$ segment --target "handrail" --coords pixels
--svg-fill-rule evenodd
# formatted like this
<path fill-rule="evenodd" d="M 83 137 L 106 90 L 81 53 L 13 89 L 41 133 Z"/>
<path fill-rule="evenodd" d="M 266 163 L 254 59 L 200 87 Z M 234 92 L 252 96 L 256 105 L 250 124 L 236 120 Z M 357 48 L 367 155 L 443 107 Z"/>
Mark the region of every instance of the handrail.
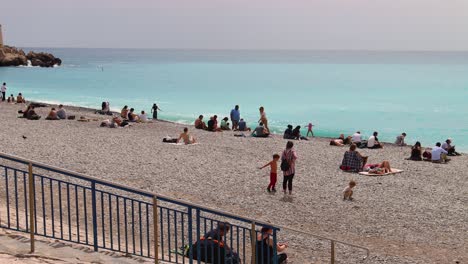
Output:
<path fill-rule="evenodd" d="M 314 234 L 309 232 L 296 229 L 292 227 L 288 227 L 260 221 L 247 217 L 241 217 L 228 212 L 196 204 L 197 203 L 187 202 L 176 198 L 172 198 L 147 191 L 141 190 L 131 187 L 90 176 L 85 175 L 77 172 L 52 166 L 39 162 L 0 152 L 0 158 L 21 163 L 26 165 L 31 164 L 32 166 L 48 170 L 59 173 L 79 179 L 90 181 L 93 185 L 97 183 L 98 184 L 145 196 L 149 198 L 153 198 L 156 197 L 161 200 L 174 203 L 179 205 L 198 208 L 205 212 L 217 214 L 245 222 L 258 224 L 264 226 L 271 226 L 276 230 L 283 229 L 313 237 L 323 240 L 327 240 L 333 243 L 338 243 L 352 247 L 361 249 L 365 251 L 367 255 L 362 259 L 366 260 L 370 255 L 370 251 L 368 248 L 350 243 Z"/>

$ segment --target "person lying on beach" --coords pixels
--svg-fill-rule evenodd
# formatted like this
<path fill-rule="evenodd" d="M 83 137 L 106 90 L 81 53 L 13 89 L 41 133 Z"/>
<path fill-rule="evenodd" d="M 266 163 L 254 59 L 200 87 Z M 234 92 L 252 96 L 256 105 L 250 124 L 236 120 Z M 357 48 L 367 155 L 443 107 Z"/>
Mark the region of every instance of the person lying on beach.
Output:
<path fill-rule="evenodd" d="M 270 182 L 267 188 L 267 191 L 270 192 L 276 192 L 275 185 L 276 187 L 277 177 L 277 169 L 278 165 L 277 164 L 280 158 L 281 157 L 277 154 L 274 154 L 273 156 L 273 160 L 258 169 L 262 169 L 268 166 L 270 166 Z"/>
<path fill-rule="evenodd" d="M 349 183 L 349 184 L 343 191 L 343 200 L 347 200 L 351 201 L 353 200 L 352 195 L 353 195 L 353 191 L 352 189 L 356 186 L 356 182 L 353 180 L 352 179 Z"/>
<path fill-rule="evenodd" d="M 269 136 L 269 131 L 262 125 L 264 124 L 260 122 L 258 127 L 256 128 L 255 129 L 251 135 L 253 137 L 260 137 L 265 138 Z"/>
<path fill-rule="evenodd" d="M 229 123 L 227 122 L 229 119 L 230 118 L 226 117 L 221 120 L 221 124 L 220 126 L 221 130 L 230 130 Z"/>
<path fill-rule="evenodd" d="M 129 109 L 128 111 L 128 107 L 126 104 L 121 111 L 121 116 L 123 119 L 127 119 L 128 117 Z"/>
<path fill-rule="evenodd" d="M 141 113 L 138 117 L 139 122 L 145 123 L 149 122 L 149 120 L 146 113 L 144 112 L 146 111 L 141 111 Z"/>
<path fill-rule="evenodd" d="M 116 117 L 113 117 L 111 123 L 109 127 L 112 128 L 122 127 L 126 127 L 130 125 L 129 124 L 127 121 L 123 120 L 121 120 L 118 116 L 114 116 Z"/>
<path fill-rule="evenodd" d="M 302 126 L 296 126 L 296 128 L 292 131 L 292 135 L 294 139 L 299 140 L 307 140 L 309 139 L 301 135 L 300 131 L 301 127 Z"/>
<path fill-rule="evenodd" d="M 272 235 L 273 235 L 273 229 L 268 226 L 263 226 L 259 234 L 257 234 L 256 243 L 256 259 L 255 264 L 264 264 L 279 263 L 277 264 L 287 263 L 288 259 L 287 254 L 283 253 L 288 247 L 288 243 L 274 243 Z M 273 248 L 276 248 L 276 252 L 279 252 L 275 257 Z M 277 258 L 275 263 L 274 258 Z"/>
<path fill-rule="evenodd" d="M 9 98 L 8 96 L 7 102 L 10 103 L 14 103 L 15 101 L 15 99 L 12 93 Z"/>
<path fill-rule="evenodd" d="M 247 125 L 243 118 L 241 118 L 238 124 L 238 131 L 251 131 L 251 128 L 249 127 L 247 127 Z"/>
<path fill-rule="evenodd" d="M 347 172 L 358 172 L 362 171 L 364 166 L 365 166 L 368 157 L 362 156 L 357 150 L 356 152 L 357 145 L 355 144 L 351 144 L 349 151 L 345 151 L 343 158 L 341 166 L 340 164 L 340 169 Z"/>
<path fill-rule="evenodd" d="M 339 138 L 333 139 L 330 141 L 330 145 L 335 146 L 344 146 L 345 144 L 349 144 L 351 141 L 351 137 L 345 138 L 344 134 L 340 134 Z"/>
<path fill-rule="evenodd" d="M 194 125 L 196 129 L 207 129 L 206 123 L 202 121 L 204 116 L 203 115 L 199 115 L 198 119 L 196 119 Z"/>
<path fill-rule="evenodd" d="M 364 170 L 370 173 L 371 174 L 383 174 L 390 173 L 392 172 L 390 164 L 388 161 L 383 161 L 382 163 L 378 164 L 371 164 L 365 165 Z"/>
<path fill-rule="evenodd" d="M 23 93 L 19 93 L 16 100 L 16 103 L 26 103 L 26 101 L 22 94 Z"/>
<path fill-rule="evenodd" d="M 418 140 L 413 147 L 412 145 L 411 152 L 411 156 L 407 159 L 410 160 L 417 161 L 421 161 L 423 160 L 422 155 L 422 151 L 421 144 Z"/>
<path fill-rule="evenodd" d="M 455 146 L 453 146 L 451 145 L 452 141 L 449 137 L 442 145 L 442 148 L 448 152 L 447 156 L 457 156 L 461 155 L 461 154 L 455 151 Z"/>
<path fill-rule="evenodd" d="M 188 133 L 188 129 L 186 126 L 183 130 L 183 133 L 180 134 L 179 138 L 178 138 L 176 143 L 179 143 L 181 139 L 183 140 L 185 144 L 191 144 L 196 143 L 196 139 L 191 135 Z"/>
<path fill-rule="evenodd" d="M 383 146 L 379 141 L 377 137 L 378 133 L 379 132 L 375 132 L 374 131 L 373 136 L 370 137 L 367 142 L 367 148 L 374 149 L 384 148 L 383 147 Z"/>
<path fill-rule="evenodd" d="M 134 112 L 134 108 L 131 108 L 128 114 L 128 117 L 127 118 L 129 122 L 138 122 L 139 120 L 138 114 L 137 116 Z"/>
<path fill-rule="evenodd" d="M 405 140 L 406 134 L 407 133 L 402 133 L 401 135 L 397 136 L 396 141 L 395 139 L 395 144 L 399 146 L 405 146 L 407 145 L 404 140 Z"/>
<path fill-rule="evenodd" d="M 450 159 L 447 158 L 447 156 L 448 152 L 441 147 L 441 143 L 439 142 L 437 142 L 435 147 L 432 148 L 431 155 L 431 159 L 433 163 L 445 163 L 449 161 Z"/>
<path fill-rule="evenodd" d="M 26 113 L 25 117 L 29 120 L 38 120 L 42 117 L 38 115 L 37 114 L 34 109 L 34 106 L 30 106 Z"/>
<path fill-rule="evenodd" d="M 294 139 L 293 132 L 293 127 L 292 125 L 288 125 L 286 130 L 285 130 L 283 135 L 283 139 Z"/>
<path fill-rule="evenodd" d="M 51 108 L 51 110 L 46 118 L 46 120 L 60 120 L 60 119 L 57 114 L 57 112 L 55 108 Z"/>

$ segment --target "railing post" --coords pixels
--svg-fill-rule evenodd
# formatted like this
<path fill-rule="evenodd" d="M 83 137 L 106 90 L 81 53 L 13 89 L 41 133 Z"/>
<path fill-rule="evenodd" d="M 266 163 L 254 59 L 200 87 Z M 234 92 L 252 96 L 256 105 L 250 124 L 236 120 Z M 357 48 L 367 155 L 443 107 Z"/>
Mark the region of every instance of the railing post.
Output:
<path fill-rule="evenodd" d="M 200 241 L 200 221 L 200 210 L 198 207 L 196 210 L 196 225 L 197 245 L 197 263 L 200 263 L 201 249 L 199 241 Z M 205 231 L 206 233 L 206 230 Z"/>
<path fill-rule="evenodd" d="M 35 201 L 34 192 L 34 186 L 33 167 L 31 162 L 28 167 L 29 173 L 28 177 L 29 181 L 29 197 L 30 223 L 30 249 L 31 253 L 35 252 L 35 227 L 34 220 L 35 216 L 34 211 L 34 199 Z"/>
<path fill-rule="evenodd" d="M 280 264 L 278 263 L 277 252 L 277 247 L 275 246 L 272 247 L 273 251 L 273 264 Z M 277 231 L 274 227 L 273 230 L 273 245 L 277 245 Z"/>
<path fill-rule="evenodd" d="M 94 251 L 98 251 L 98 240 L 97 219 L 97 215 L 96 194 L 95 181 L 93 181 L 91 182 L 92 202 L 92 212 L 93 232 L 93 241 Z"/>
<path fill-rule="evenodd" d="M 155 260 L 155 264 L 157 264 L 159 263 L 158 256 L 159 258 L 158 241 L 158 219 L 157 200 L 157 195 L 153 196 L 153 219 L 154 237 L 154 248 Z"/>
<path fill-rule="evenodd" d="M 256 263 L 256 242 L 257 238 L 256 237 L 255 222 L 252 222 L 251 225 L 251 248 L 252 254 L 251 259 L 251 263 L 254 264 Z"/>
<path fill-rule="evenodd" d="M 193 241 L 193 236 L 192 232 L 193 228 L 192 209 L 192 207 L 190 206 L 188 206 L 188 231 L 189 249 L 189 264 L 193 264 L 193 249 L 192 245 L 194 244 Z"/>
<path fill-rule="evenodd" d="M 331 243 L 331 264 L 335 264 L 335 241 L 332 240 Z"/>

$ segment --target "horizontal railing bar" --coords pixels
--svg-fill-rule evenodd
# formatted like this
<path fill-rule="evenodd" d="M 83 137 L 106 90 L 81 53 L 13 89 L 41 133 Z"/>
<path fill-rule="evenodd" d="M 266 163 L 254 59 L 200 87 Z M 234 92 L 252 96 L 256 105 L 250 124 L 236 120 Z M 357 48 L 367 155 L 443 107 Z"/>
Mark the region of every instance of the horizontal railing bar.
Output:
<path fill-rule="evenodd" d="M 230 213 L 223 211 L 215 209 L 205 207 L 194 203 L 182 201 L 177 199 L 170 198 L 163 195 L 159 195 L 148 191 L 140 190 L 130 187 L 97 178 L 98 177 L 89 176 L 76 172 L 52 166 L 47 165 L 43 163 L 24 159 L 16 156 L 3 153 L 0 152 L 0 158 L 6 159 L 19 162 L 25 164 L 31 163 L 34 167 L 40 168 L 67 175 L 76 178 L 84 180 L 92 181 L 98 184 L 103 185 L 114 188 L 133 193 L 142 195 L 151 198 L 156 195 L 159 200 L 165 201 L 181 205 L 200 209 L 206 212 L 209 212 L 220 215 L 220 216 L 229 217 L 240 221 L 249 223 L 254 222 L 260 225 L 271 226 L 276 229 L 273 224 L 259 221 L 246 217 L 239 217 Z"/>

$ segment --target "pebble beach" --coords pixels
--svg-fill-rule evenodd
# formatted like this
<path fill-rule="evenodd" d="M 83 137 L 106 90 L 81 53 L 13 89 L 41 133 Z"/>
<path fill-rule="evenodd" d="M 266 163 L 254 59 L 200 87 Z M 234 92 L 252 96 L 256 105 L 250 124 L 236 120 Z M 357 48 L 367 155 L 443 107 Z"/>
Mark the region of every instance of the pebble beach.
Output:
<path fill-rule="evenodd" d="M 80 122 L 73 120 L 48 121 L 44 119 L 50 108 L 36 108 L 36 112 L 43 117 L 36 122 L 18 117 L 18 110 L 25 110 L 25 105 L 0 103 L 0 152 L 18 156 L 115 182 L 271 223 L 294 228 L 370 248 L 371 255 L 365 263 L 468 263 L 468 155 L 453 157 L 449 164 L 437 164 L 404 160 L 410 155 L 410 147 L 400 147 L 389 143 L 381 150 L 359 149 L 362 154 L 369 157 L 368 163 L 377 163 L 388 160 L 393 168 L 402 169 L 403 173 L 387 176 L 371 177 L 342 172 L 339 168 L 343 154 L 349 147 L 329 146 L 329 138 L 314 138 L 308 141 L 294 141 L 297 157 L 293 196 L 285 198 L 281 191 L 271 194 L 266 191 L 269 171 L 257 169 L 271 160 L 273 153 L 281 154 L 287 141 L 278 136 L 267 138 L 235 137 L 232 131 L 217 133 L 198 130 L 189 125 L 189 131 L 200 144 L 178 146 L 161 142 L 165 136 L 178 137 L 185 125 L 163 121 L 134 124 L 130 127 L 113 129 L 99 126 L 109 116 L 95 115 L 93 109 L 66 107 L 68 113 L 78 117 L 83 116 L 98 121 Z M 291 247 L 288 252 L 293 263 L 321 263 L 308 260 L 299 247 Z M 353 192 L 354 201 L 342 201 L 342 191 L 352 179 L 358 183 Z M 297 245 L 313 243 L 304 235 L 294 234 L 294 240 Z M 292 239 L 291 234 L 285 229 L 279 233 L 280 240 Z M 278 176 L 277 190 L 281 190 L 282 175 Z"/>

